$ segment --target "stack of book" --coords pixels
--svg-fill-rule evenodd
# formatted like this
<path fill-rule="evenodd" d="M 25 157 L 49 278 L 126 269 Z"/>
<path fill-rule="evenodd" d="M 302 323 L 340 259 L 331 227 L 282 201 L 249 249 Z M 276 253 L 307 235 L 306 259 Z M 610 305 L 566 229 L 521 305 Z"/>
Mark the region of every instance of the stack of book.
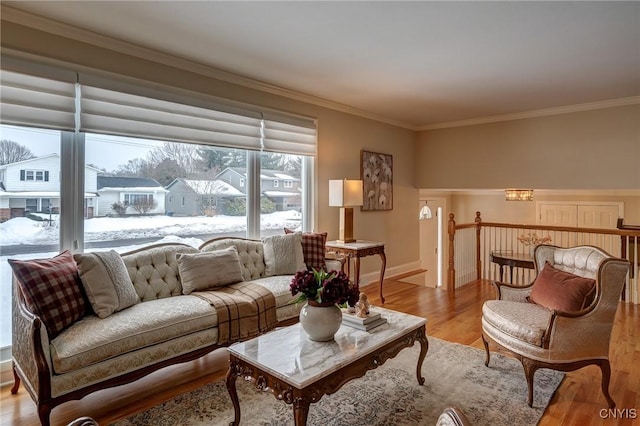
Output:
<path fill-rule="evenodd" d="M 363 318 L 358 317 L 355 313 L 349 313 L 345 310 L 343 310 L 343 315 L 342 324 L 361 330 L 368 331 L 383 324 L 387 323 L 386 318 L 382 317 L 379 312 L 370 311 L 370 313 L 367 317 Z"/>

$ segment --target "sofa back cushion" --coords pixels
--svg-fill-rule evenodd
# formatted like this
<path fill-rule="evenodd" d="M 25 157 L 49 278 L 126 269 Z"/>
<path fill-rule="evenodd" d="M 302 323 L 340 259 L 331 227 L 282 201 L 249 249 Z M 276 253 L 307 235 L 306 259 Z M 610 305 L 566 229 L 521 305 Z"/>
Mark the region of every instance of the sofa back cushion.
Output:
<path fill-rule="evenodd" d="M 292 275 L 301 270 L 306 270 L 306 266 L 304 262 L 304 256 L 302 246 L 302 233 L 292 233 L 294 234 L 274 235 L 263 238 L 265 264 L 266 266 L 265 274 L 268 276 L 279 275 Z"/>
<path fill-rule="evenodd" d="M 207 252 L 193 253 L 195 254 L 179 253 L 176 256 L 184 295 L 189 294 L 195 291 L 201 291 L 240 282 L 243 281 L 241 268 L 238 253 L 236 248 L 232 246 L 225 249 Z"/>
<path fill-rule="evenodd" d="M 122 254 L 123 260 L 135 289 L 142 302 L 168 297 L 182 295 L 182 289 L 176 257 L 176 253 L 197 253 L 198 249 L 184 244 L 174 243 L 168 243 L 154 245 Z"/>
<path fill-rule="evenodd" d="M 264 251 L 262 241 L 239 238 L 221 238 L 211 240 L 204 243 L 198 248 L 203 252 L 215 251 L 231 247 L 235 247 L 239 255 L 243 281 L 249 281 L 259 278 L 264 277 L 266 268 L 264 260 Z"/>
<path fill-rule="evenodd" d="M 127 270 L 121 257 L 115 250 L 110 251 L 79 254 L 73 256 L 78 266 L 78 271 L 83 287 L 95 314 L 100 318 L 105 318 L 115 312 L 119 311 L 139 302 L 140 298 L 136 292 Z"/>
<path fill-rule="evenodd" d="M 19 287 L 27 305 L 34 314 L 40 317 L 46 328 L 51 339 L 55 338 L 60 332 L 85 315 L 86 305 L 81 289 L 81 285 L 75 262 L 69 250 L 49 259 L 16 260 L 10 259 L 8 261 L 14 273 Z"/>
<path fill-rule="evenodd" d="M 326 248 L 327 232 L 319 233 L 306 232 L 302 233 L 302 247 L 304 258 L 304 262 L 309 270 L 313 269 L 318 270 L 327 270 L 325 258 L 326 254 Z M 297 232 L 285 227 L 284 230 L 286 234 L 291 234 Z"/>

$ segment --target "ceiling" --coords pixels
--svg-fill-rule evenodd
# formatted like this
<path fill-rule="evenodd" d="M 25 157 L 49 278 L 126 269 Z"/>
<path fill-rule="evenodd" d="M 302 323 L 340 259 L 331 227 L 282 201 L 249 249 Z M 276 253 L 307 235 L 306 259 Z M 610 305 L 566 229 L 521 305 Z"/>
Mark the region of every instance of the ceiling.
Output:
<path fill-rule="evenodd" d="M 100 34 L 254 80 L 290 96 L 301 94 L 310 99 L 413 129 L 423 129 L 525 113 L 577 106 L 590 107 L 618 102 L 640 103 L 640 2 L 414 2 L 238 2 L 182 1 L 2 1 L 5 5 Z"/>

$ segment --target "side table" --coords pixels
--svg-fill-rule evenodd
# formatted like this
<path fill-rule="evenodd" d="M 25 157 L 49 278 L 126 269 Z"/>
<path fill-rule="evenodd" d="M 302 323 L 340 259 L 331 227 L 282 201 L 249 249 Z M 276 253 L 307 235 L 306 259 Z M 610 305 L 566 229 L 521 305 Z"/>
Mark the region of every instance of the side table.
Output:
<path fill-rule="evenodd" d="M 383 296 L 383 283 L 386 266 L 386 256 L 384 252 L 384 243 L 370 241 L 360 240 L 350 243 L 343 243 L 335 240 L 326 242 L 326 250 L 347 257 L 347 275 L 351 276 L 350 265 L 350 260 L 354 258 L 354 282 L 360 284 L 360 258 L 372 255 L 379 255 L 381 259 L 381 266 L 379 283 L 381 304 L 384 304 L 385 300 Z"/>

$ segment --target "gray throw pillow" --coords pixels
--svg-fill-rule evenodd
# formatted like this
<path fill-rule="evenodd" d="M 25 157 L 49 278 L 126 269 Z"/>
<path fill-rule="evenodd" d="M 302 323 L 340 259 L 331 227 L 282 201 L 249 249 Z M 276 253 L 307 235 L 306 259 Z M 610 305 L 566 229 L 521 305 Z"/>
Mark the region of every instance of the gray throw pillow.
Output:
<path fill-rule="evenodd" d="M 97 252 L 73 255 L 78 267 L 78 272 L 84 289 L 95 314 L 100 318 L 105 318 L 114 313 L 140 302 L 140 300 L 121 257 L 116 251 L 112 250 L 107 252 Z"/>
<path fill-rule="evenodd" d="M 267 237 L 263 239 L 264 256 L 266 266 L 265 271 L 265 276 L 282 275 L 292 275 L 301 270 L 306 270 L 306 266 L 304 262 L 304 256 L 302 246 L 302 235 L 299 233 L 277 235 Z"/>
<path fill-rule="evenodd" d="M 176 254 L 176 258 L 178 265 L 178 269 L 182 285 L 183 294 L 187 295 L 194 291 L 201 291 L 239 282 L 243 281 L 240 259 L 235 245 L 224 249 L 207 252 L 189 254 L 185 253 Z"/>

